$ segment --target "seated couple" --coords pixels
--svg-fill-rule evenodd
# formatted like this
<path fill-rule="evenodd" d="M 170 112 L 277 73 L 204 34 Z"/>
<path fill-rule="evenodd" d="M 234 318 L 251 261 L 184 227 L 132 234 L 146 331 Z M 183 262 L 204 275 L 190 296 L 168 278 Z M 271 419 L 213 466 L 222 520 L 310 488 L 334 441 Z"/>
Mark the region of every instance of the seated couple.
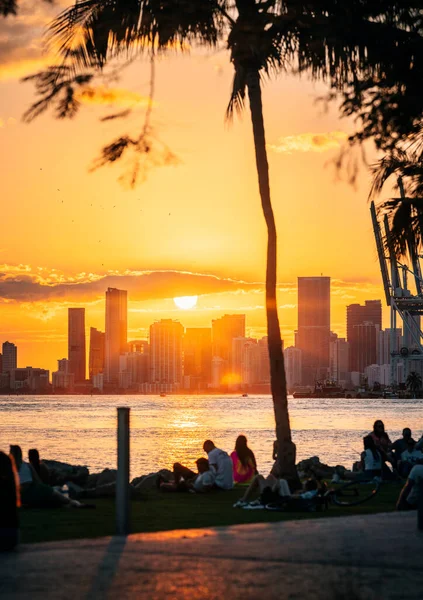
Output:
<path fill-rule="evenodd" d="M 165 481 L 160 477 L 158 483 L 160 490 L 164 492 L 186 492 L 190 491 L 198 493 L 204 493 L 209 492 L 215 489 L 228 490 L 233 488 L 233 483 L 232 460 L 226 452 L 217 448 L 211 440 L 205 440 L 203 447 L 204 451 L 208 454 L 208 459 L 202 457 L 196 461 L 198 471 L 197 473 L 179 463 L 175 463 L 173 466 L 174 481 Z"/>

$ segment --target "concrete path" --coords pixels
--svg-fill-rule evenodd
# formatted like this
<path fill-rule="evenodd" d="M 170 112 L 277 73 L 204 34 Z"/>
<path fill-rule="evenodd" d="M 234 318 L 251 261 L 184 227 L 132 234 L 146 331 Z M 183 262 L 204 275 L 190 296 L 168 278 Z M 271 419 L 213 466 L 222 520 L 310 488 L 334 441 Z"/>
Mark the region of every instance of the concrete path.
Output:
<path fill-rule="evenodd" d="M 0 599 L 60 600 L 145 598 L 150 599 L 280 599 L 387 600 L 392 599 L 423 600 L 423 532 L 417 532 L 417 514 L 413 512 L 263 524 L 133 535 L 126 538 L 111 538 L 26 545 L 17 552 L 0 556 Z"/>

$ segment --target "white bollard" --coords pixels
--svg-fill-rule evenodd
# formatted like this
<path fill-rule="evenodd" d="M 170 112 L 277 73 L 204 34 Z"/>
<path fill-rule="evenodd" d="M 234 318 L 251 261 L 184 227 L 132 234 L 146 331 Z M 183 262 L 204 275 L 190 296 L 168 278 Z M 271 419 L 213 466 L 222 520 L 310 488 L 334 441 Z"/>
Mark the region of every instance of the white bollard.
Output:
<path fill-rule="evenodd" d="M 119 407 L 117 410 L 118 423 L 117 428 L 117 469 L 116 492 L 116 525 L 117 535 L 127 535 L 130 530 L 130 497 L 129 476 L 130 454 L 130 409 L 126 407 Z"/>

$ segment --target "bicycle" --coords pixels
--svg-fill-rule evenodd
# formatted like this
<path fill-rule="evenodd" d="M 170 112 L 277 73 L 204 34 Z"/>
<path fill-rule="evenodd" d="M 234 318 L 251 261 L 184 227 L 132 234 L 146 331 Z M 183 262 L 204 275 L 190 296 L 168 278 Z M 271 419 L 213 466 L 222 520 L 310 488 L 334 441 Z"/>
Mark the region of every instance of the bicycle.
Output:
<path fill-rule="evenodd" d="M 344 507 L 351 507 L 360 505 L 374 498 L 378 493 L 382 484 L 382 480 L 378 477 L 376 477 L 371 480 L 353 480 L 341 485 L 335 489 L 333 488 L 326 492 L 326 497 L 337 506 Z"/>

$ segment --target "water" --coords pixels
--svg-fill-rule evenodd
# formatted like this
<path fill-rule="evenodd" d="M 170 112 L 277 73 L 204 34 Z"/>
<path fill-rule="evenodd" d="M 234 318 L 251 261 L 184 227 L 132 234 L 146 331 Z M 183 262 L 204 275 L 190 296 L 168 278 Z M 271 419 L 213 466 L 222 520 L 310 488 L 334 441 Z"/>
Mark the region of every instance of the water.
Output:
<path fill-rule="evenodd" d="M 161 467 L 170 467 L 176 460 L 193 468 L 195 459 L 203 455 L 202 446 L 204 440 L 210 438 L 220 447 L 230 452 L 239 433 L 245 433 L 255 453 L 260 471 L 266 474 L 272 465 L 272 445 L 274 438 L 274 423 L 271 396 L 252 396 L 245 398 L 238 396 L 98 396 L 10 397 L 0 396 L 0 449 L 7 450 L 10 443 L 22 445 L 25 456 L 29 448 L 37 447 L 43 457 L 88 466 L 91 472 L 116 466 L 116 406 L 127 406 L 131 408 L 131 477 L 154 471 Z M 297 399 L 290 399 L 291 426 L 299 460 L 315 455 L 328 464 L 343 464 L 350 467 L 362 448 L 362 436 L 370 431 L 375 419 L 382 419 L 392 440 L 400 437 L 403 427 L 411 426 L 415 439 L 421 436 L 423 425 L 423 400 Z"/>

